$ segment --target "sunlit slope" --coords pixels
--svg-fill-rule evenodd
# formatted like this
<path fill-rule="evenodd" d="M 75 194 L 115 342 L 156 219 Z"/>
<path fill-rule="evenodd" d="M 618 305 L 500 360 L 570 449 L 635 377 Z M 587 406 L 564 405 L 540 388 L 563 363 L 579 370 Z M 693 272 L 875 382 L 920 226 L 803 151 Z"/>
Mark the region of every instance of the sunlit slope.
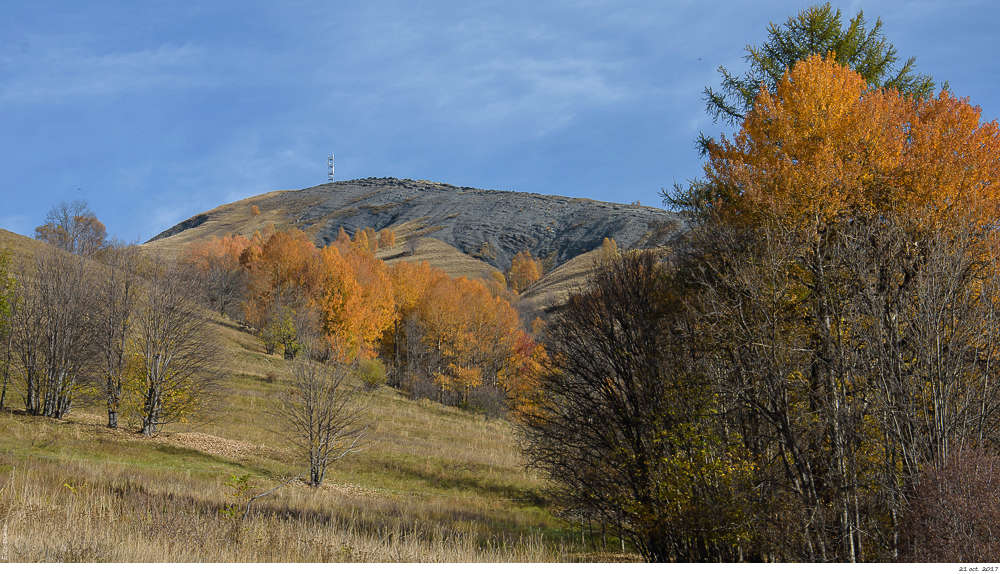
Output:
<path fill-rule="evenodd" d="M 149 440 L 138 435 L 131 417 L 123 416 L 124 429 L 104 429 L 105 413 L 98 396 L 79 395 L 72 411 L 63 422 L 22 415 L 18 382 L 8 392 L 8 410 L 0 414 L 0 512 L 7 517 L 10 560 L 117 561 L 297 561 L 301 560 L 432 561 L 519 561 L 632 559 L 579 545 L 579 533 L 572 533 L 547 509 L 541 480 L 526 470 L 511 423 L 424 400 L 415 402 L 387 386 L 368 393 L 371 440 L 364 450 L 330 467 L 325 485 L 315 490 L 296 482 L 259 501 L 247 522 L 233 520 L 227 510 L 238 498 L 226 483 L 234 476 L 248 476 L 253 493 L 304 471 L 307 465 L 279 431 L 280 423 L 272 414 L 278 392 L 291 374 L 287 360 L 265 353 L 257 339 L 234 323 L 207 310 L 220 350 L 212 366 L 219 390 L 203 412 Z M 26 261 L 45 244 L 0 230 L 0 248 L 13 250 L 16 261 Z M 433 254 L 434 242 L 417 246 Z"/>

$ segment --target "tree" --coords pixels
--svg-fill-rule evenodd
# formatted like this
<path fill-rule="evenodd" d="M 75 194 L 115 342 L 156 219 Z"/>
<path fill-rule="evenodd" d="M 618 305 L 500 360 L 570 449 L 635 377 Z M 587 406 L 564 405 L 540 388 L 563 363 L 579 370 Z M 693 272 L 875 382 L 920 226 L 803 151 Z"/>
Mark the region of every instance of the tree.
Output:
<path fill-rule="evenodd" d="M 1000 131 L 996 122 L 980 123 L 979 110 L 945 92 L 920 101 L 872 86 L 864 77 L 829 58 L 810 56 L 790 69 L 772 91 L 762 90 L 733 139 L 710 143 L 705 182 L 712 200 L 696 206 L 695 223 L 682 267 L 698 293 L 690 304 L 698 310 L 705 369 L 723 402 L 728 425 L 740 435 L 754 465 L 759 518 L 772 534 L 760 550 L 775 559 L 853 561 L 899 557 L 902 515 L 925 468 L 941 468 L 956 449 L 995 443 L 1000 427 L 992 420 L 1000 408 L 992 370 L 1000 341 L 1000 298 L 995 261 L 999 237 L 994 223 L 1000 213 Z"/>
<path fill-rule="evenodd" d="M 141 256 L 135 246 L 113 246 L 104 253 L 103 261 L 107 266 L 96 280 L 94 292 L 94 341 L 98 356 L 99 371 L 103 379 L 103 392 L 108 414 L 108 428 L 117 428 L 120 408 L 128 366 L 129 348 L 132 340 L 133 322 L 137 303 L 140 295 L 139 272 Z"/>
<path fill-rule="evenodd" d="M 730 124 L 739 124 L 747 115 L 762 88 L 772 92 L 787 70 L 792 68 L 796 62 L 814 55 L 824 56 L 830 53 L 835 54 L 837 62 L 857 72 L 868 85 L 893 89 L 911 97 L 922 98 L 931 95 L 935 85 L 929 76 L 913 73 L 915 58 L 909 58 L 900 65 L 897 50 L 883 35 L 881 18 L 869 29 L 861 10 L 844 27 L 840 10 L 826 4 L 808 7 L 781 25 L 770 23 L 768 30 L 768 40 L 760 46 L 747 46 L 745 59 L 750 67 L 743 75 L 736 75 L 720 65 L 718 70 L 723 79 L 719 88 L 706 87 L 704 91 L 707 109 L 716 121 L 721 120 Z"/>
<path fill-rule="evenodd" d="M 202 310 L 189 298 L 193 288 L 191 277 L 180 269 L 160 263 L 156 268 L 142 297 L 136 320 L 136 339 L 140 364 L 140 386 L 142 390 L 141 431 L 145 436 L 153 436 L 166 424 L 184 419 L 203 406 L 211 394 L 213 378 L 210 361 L 217 355 L 214 340 L 207 331 L 208 322 Z"/>
<path fill-rule="evenodd" d="M 378 232 L 378 243 L 380 247 L 385 248 L 390 248 L 394 246 L 396 242 L 395 232 L 389 228 L 384 228 Z"/>
<path fill-rule="evenodd" d="M 543 276 L 541 263 L 527 251 L 521 251 L 514 256 L 507 277 L 507 283 L 512 290 L 519 293 Z"/>
<path fill-rule="evenodd" d="M 1000 467 L 1000 457 L 994 452 L 982 448 L 954 453 L 942 468 L 930 467 L 924 471 L 906 516 L 905 534 L 907 549 L 904 560 L 918 562 L 984 562 L 990 560 L 1000 552 L 1000 543 L 994 533 L 996 526 L 1000 521 L 1000 487 L 996 474 Z"/>
<path fill-rule="evenodd" d="M 15 287 L 15 280 L 11 273 L 10 264 L 11 260 L 10 251 L 0 251 L 0 341 L 2 341 L 3 362 L 2 387 L 0 391 L 0 412 L 5 404 L 8 386 L 10 380 L 13 343 L 13 329 L 12 318 L 14 305 Z"/>
<path fill-rule="evenodd" d="M 61 418 L 71 410 L 74 398 L 87 384 L 85 377 L 94 355 L 93 351 L 91 271 L 85 260 L 60 250 L 45 249 L 35 255 L 31 272 L 23 271 L 15 291 L 15 310 L 13 318 L 14 337 L 13 344 L 25 382 L 25 409 L 30 414 Z"/>
<path fill-rule="evenodd" d="M 239 256 L 239 260 L 246 273 L 246 281 L 243 311 L 248 323 L 255 328 L 271 352 L 293 325 L 291 320 L 319 300 L 323 289 L 324 265 L 318 249 L 300 230 L 275 232 L 266 238 L 258 237 L 252 240 Z"/>
<path fill-rule="evenodd" d="M 748 221 L 762 217 L 780 218 L 781 224 L 819 228 L 836 217 L 851 213 L 875 213 L 893 206 L 934 218 L 962 207 L 978 222 L 994 222 L 998 210 L 996 176 L 1000 174 L 1000 130 L 996 122 L 980 123 L 980 110 L 944 91 L 936 97 L 914 102 L 895 91 L 870 87 L 863 77 L 828 58 L 813 56 L 798 63 L 778 84 L 774 93 L 762 91 L 755 106 L 732 141 L 725 138 L 710 146 L 705 178 L 718 198 L 708 207 Z"/>
<path fill-rule="evenodd" d="M 35 238 L 69 252 L 87 257 L 93 256 L 104 247 L 106 236 L 105 226 L 98 220 L 94 212 L 90 210 L 85 201 L 75 201 L 71 203 L 63 202 L 53 207 L 48 213 L 44 224 L 35 229 Z"/>
<path fill-rule="evenodd" d="M 619 250 L 616 241 L 612 238 L 605 237 L 602 242 L 598 255 L 598 262 L 604 264 L 609 263 L 619 256 Z"/>
<path fill-rule="evenodd" d="M 218 311 L 221 315 L 232 314 L 238 303 L 242 301 L 246 284 L 246 272 L 240 261 L 241 255 L 250 247 L 251 241 L 244 237 L 235 234 L 227 236 L 215 237 L 194 243 L 187 248 L 183 259 L 199 277 L 199 284 L 209 306 Z"/>
<path fill-rule="evenodd" d="M 322 482 L 329 465 L 358 450 L 363 444 L 368 432 L 367 409 L 363 394 L 348 385 L 348 370 L 340 365 L 330 365 L 299 358 L 293 362 L 291 379 L 280 393 L 275 415 L 288 440 L 308 458 L 309 468 L 309 485 L 318 487 Z"/>
<path fill-rule="evenodd" d="M 736 497 L 749 468 L 740 455 L 737 435 L 721 433 L 713 390 L 701 372 L 689 342 L 692 327 L 681 299 L 673 294 L 673 279 L 650 252 L 628 254 L 598 269 L 585 292 L 575 295 L 548 325 L 545 340 L 550 359 L 533 406 L 521 416 L 529 463 L 552 481 L 556 500 L 568 515 L 582 521 L 592 517 L 606 524 L 617 525 L 647 561 L 735 559 L 734 549 L 744 534 L 745 510 Z"/>
<path fill-rule="evenodd" d="M 335 245 L 329 245 L 321 251 L 323 273 L 321 294 L 316 301 L 322 319 L 322 329 L 336 357 L 343 362 L 348 362 L 356 358 L 369 358 L 373 355 L 384 332 L 392 326 L 394 306 L 392 284 L 384 264 L 367 249 L 349 248 L 343 250 Z"/>

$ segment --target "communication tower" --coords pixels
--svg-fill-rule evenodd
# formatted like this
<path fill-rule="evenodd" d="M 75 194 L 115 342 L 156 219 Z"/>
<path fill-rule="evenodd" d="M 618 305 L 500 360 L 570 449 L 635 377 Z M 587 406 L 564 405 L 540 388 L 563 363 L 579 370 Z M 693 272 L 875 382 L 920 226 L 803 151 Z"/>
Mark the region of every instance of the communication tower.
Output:
<path fill-rule="evenodd" d="M 334 155 L 332 152 L 328 157 L 328 182 L 334 182 Z"/>

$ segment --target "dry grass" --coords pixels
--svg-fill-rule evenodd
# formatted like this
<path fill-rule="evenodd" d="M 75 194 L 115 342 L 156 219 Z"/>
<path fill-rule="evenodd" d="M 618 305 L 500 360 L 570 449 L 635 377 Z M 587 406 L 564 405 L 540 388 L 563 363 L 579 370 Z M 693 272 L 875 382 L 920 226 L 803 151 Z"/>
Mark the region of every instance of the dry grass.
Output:
<path fill-rule="evenodd" d="M 521 294 L 521 303 L 528 308 L 539 311 L 549 309 L 563 304 L 572 293 L 582 290 L 586 285 L 598 261 L 600 250 L 593 250 L 577 256 L 554 269 L 532 285 Z"/>
<path fill-rule="evenodd" d="M 212 409 L 149 440 L 130 429 L 108 430 L 100 406 L 77 408 L 63 422 L 0 411 L 0 523 L 0 561 L 524 561 L 629 560 L 635 556 L 597 553 L 551 513 L 543 494 L 544 482 L 526 470 L 511 424 L 428 401 L 412 401 L 387 386 L 371 392 L 371 441 L 363 451 L 329 469 L 325 485 L 317 489 L 294 483 L 259 501 L 247 521 L 234 520 L 223 511 L 237 500 L 225 482 L 235 475 L 248 475 L 252 492 L 259 492 L 305 470 L 302 460 L 282 439 L 269 412 L 281 381 L 289 377 L 289 366 L 281 357 L 265 355 L 258 340 L 230 321 L 216 318 L 212 325 L 223 350 L 214 365 L 221 390 Z M 0 249 L 10 248 L 18 259 L 30 256 L 41 243 L 0 230 Z M 19 388 L 8 393 L 9 405 L 18 406 Z"/>
<path fill-rule="evenodd" d="M 388 249 L 380 249 L 376 255 L 390 265 L 401 262 L 416 263 L 426 261 L 433 267 L 440 269 L 452 277 L 464 276 L 475 279 L 487 279 L 499 269 L 480 260 L 470 256 L 440 240 L 434 238 L 422 237 L 418 239 L 415 252 L 411 255 L 404 239 L 398 241 L 396 246 Z"/>
<path fill-rule="evenodd" d="M 191 473 L 167 472 L 128 465 L 104 465 L 88 462 L 17 461 L 8 455 L 0 495 L 0 519 L 8 535 L 6 553 L 10 561 L 383 561 L 536 561 L 573 559 L 564 541 L 546 539 L 545 531 L 517 531 L 515 523 L 502 524 L 500 518 L 485 515 L 482 508 L 461 508 L 444 500 L 377 495 L 368 491 L 331 486 L 314 489 L 295 483 L 256 504 L 248 520 L 233 519 L 224 511 L 233 500 L 227 487 Z"/>
<path fill-rule="evenodd" d="M 598 553 L 580 544 L 579 535 L 553 516 L 544 497 L 542 480 L 525 470 L 512 427 L 507 422 L 427 401 L 412 401 L 387 386 L 370 392 L 372 439 L 366 449 L 331 468 L 321 489 L 294 483 L 259 501 L 247 521 L 233 520 L 223 511 L 236 501 L 225 481 L 236 475 L 249 475 L 252 492 L 259 492 L 305 470 L 302 460 L 282 439 L 268 413 L 281 380 L 288 378 L 288 364 L 278 356 L 266 356 L 258 341 L 227 320 L 216 320 L 212 325 L 224 351 L 215 363 L 221 391 L 213 409 L 150 440 L 130 429 L 108 430 L 100 405 L 76 409 L 62 422 L 9 412 L 0 412 L 0 538 L 0 560 L 21 561 L 552 561 L 627 559 L 632 557 Z M 0 248 L 10 247 L 19 259 L 40 248 L 36 241 L 3 232 Z M 16 387 L 9 394 L 10 405 L 17 406 L 21 395 Z"/>
<path fill-rule="evenodd" d="M 508 424 L 426 402 L 412 402 L 385 388 L 373 396 L 378 429 L 368 449 L 330 470 L 326 483 L 316 490 L 296 482 L 257 502 L 248 521 L 234 520 L 223 511 L 236 500 L 225 482 L 230 476 L 247 474 L 256 493 L 303 469 L 296 457 L 267 427 L 266 416 L 256 410 L 257 424 L 250 428 L 237 417 L 196 424 L 206 430 L 169 432 L 154 439 L 143 439 L 133 431 L 105 429 L 98 413 L 75 413 L 64 422 L 0 412 L 0 519 L 8 533 L 7 560 L 18 561 L 567 561 L 582 558 L 575 536 L 547 513 L 537 479 L 525 473 Z M 240 410 L 251 399 L 250 384 L 243 382 L 244 391 L 227 408 Z M 266 389 L 259 389 L 258 406 L 268 402 Z"/>

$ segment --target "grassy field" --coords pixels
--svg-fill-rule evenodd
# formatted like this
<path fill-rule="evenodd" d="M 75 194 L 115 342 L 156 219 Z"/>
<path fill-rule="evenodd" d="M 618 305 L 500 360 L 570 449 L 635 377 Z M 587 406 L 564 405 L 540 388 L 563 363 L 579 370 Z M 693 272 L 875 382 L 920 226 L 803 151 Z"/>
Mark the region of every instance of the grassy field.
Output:
<path fill-rule="evenodd" d="M 551 513 L 541 479 L 526 470 L 510 423 L 423 400 L 414 402 L 388 386 L 370 392 L 371 439 L 364 450 L 330 467 L 324 485 L 315 489 L 295 481 L 256 502 L 246 521 L 227 511 L 239 500 L 228 483 L 233 476 L 249 476 L 250 494 L 264 491 L 305 470 L 304 463 L 275 430 L 275 420 L 267 413 L 282 380 L 289 376 L 288 364 L 280 357 L 266 355 L 258 341 L 229 321 L 217 320 L 212 325 L 223 349 L 216 363 L 220 390 L 211 408 L 189 422 L 170 427 L 157 438 L 143 438 L 132 428 L 108 430 L 100 404 L 76 407 L 63 422 L 27 416 L 9 408 L 0 415 L 0 561 L 565 561 L 632 560 L 634 556 L 601 552 Z M 31 253 L 36 242 L 10 234 L 0 236 L 0 248 L 14 248 L 17 258 Z M 21 407 L 17 388 L 8 393 L 8 407 Z"/>

